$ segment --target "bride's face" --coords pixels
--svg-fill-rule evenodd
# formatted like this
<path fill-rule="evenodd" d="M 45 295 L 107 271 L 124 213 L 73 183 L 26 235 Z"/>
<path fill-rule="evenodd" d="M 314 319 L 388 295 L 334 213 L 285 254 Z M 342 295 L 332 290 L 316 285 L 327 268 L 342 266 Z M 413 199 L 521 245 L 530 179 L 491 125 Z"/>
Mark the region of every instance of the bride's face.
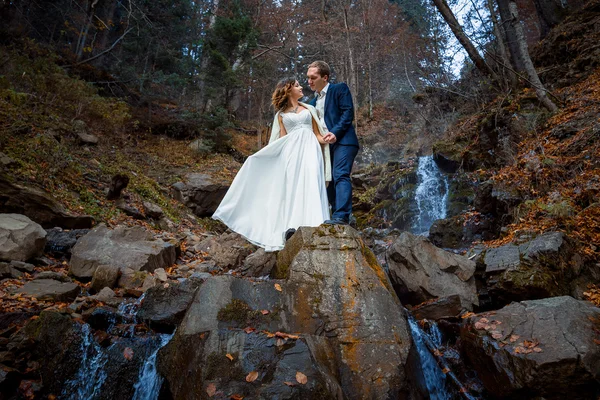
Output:
<path fill-rule="evenodd" d="M 298 81 L 296 81 L 289 94 L 289 97 L 295 100 L 298 100 L 303 97 L 303 89 L 301 85 L 300 85 Z"/>

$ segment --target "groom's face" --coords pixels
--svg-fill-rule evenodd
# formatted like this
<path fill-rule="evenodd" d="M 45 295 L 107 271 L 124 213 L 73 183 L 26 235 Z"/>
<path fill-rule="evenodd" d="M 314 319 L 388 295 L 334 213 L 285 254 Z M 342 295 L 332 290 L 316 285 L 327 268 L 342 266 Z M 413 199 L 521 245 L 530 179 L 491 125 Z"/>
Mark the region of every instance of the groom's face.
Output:
<path fill-rule="evenodd" d="M 319 69 L 315 67 L 312 67 L 307 70 L 308 83 L 312 91 L 320 92 L 326 85 L 328 80 L 328 76 L 320 76 Z"/>

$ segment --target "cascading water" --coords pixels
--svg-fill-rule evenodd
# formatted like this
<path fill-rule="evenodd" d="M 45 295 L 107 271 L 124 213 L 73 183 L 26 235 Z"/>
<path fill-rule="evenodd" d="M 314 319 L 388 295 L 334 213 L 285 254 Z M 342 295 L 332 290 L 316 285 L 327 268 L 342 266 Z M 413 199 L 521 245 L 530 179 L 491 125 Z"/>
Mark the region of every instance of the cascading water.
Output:
<path fill-rule="evenodd" d="M 447 177 L 441 173 L 431 155 L 419 157 L 417 173 L 418 178 L 415 199 L 418 209 L 418 213 L 412 228 L 413 233 L 427 236 L 432 223 L 436 220 L 445 218 L 447 209 L 447 201 L 449 186 Z"/>
<path fill-rule="evenodd" d="M 97 343 L 91 331 L 90 324 L 82 324 L 82 336 L 81 351 L 82 357 L 79 369 L 73 378 L 66 382 L 61 398 L 77 400 L 92 400 L 105 398 L 103 387 L 107 379 L 107 370 L 111 361 L 110 354 L 113 347 L 118 345 L 118 340 L 105 349 Z M 158 334 L 159 340 L 151 340 L 147 343 L 155 343 L 157 349 L 149 350 L 148 357 L 143 363 L 140 369 L 133 399 L 138 400 L 157 400 L 163 379 L 157 372 L 156 367 L 157 352 L 171 340 L 174 334 Z M 137 321 L 137 314 L 144 296 L 133 302 L 122 302 L 118 308 L 117 314 L 126 325 L 130 325 L 125 332 L 120 331 L 119 338 L 131 338 L 135 340 L 135 325 Z M 118 319 L 114 319 L 105 331 L 112 332 Z"/>
<path fill-rule="evenodd" d="M 446 376 L 439 366 L 425 343 L 427 339 L 438 347 L 442 343 L 435 343 L 441 340 L 441 335 L 435 325 L 433 331 L 435 334 L 429 335 L 421 329 L 413 318 L 409 318 L 408 322 L 410 327 L 413 339 L 420 361 L 422 376 L 424 383 L 431 400 L 451 400 L 453 397 L 446 388 Z"/>
<path fill-rule="evenodd" d="M 163 347 L 167 345 L 174 335 L 175 331 L 171 334 L 161 334 L 159 346 L 157 348 L 146 361 L 140 372 L 138 381 L 135 385 L 135 392 L 132 400 L 156 400 L 158 398 L 163 381 L 163 377 L 158 374 L 156 367 L 156 362 L 158 351 Z"/>
<path fill-rule="evenodd" d="M 74 378 L 66 382 L 62 395 L 63 398 L 76 400 L 83 399 L 93 399 L 98 398 L 99 390 L 102 386 L 107 376 L 104 367 L 108 359 L 103 349 L 98 345 L 91 332 L 88 324 L 82 325 L 82 339 L 81 350 L 83 355 L 79 369 Z"/>

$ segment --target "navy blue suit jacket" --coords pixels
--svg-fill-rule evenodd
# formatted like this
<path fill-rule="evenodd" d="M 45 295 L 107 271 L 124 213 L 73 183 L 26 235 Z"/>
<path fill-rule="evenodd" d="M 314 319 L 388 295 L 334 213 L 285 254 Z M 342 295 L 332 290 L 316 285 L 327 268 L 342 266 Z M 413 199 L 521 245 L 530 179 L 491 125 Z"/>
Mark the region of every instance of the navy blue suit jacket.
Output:
<path fill-rule="evenodd" d="M 345 83 L 333 84 L 330 83 L 325 99 L 325 105 L 324 109 L 325 113 L 324 119 L 328 129 L 331 132 L 336 136 L 336 144 L 349 145 L 358 147 L 359 145 L 355 130 L 353 123 L 354 115 L 354 110 L 352 98 L 349 88 Z M 308 103 L 316 107 L 316 96 Z"/>

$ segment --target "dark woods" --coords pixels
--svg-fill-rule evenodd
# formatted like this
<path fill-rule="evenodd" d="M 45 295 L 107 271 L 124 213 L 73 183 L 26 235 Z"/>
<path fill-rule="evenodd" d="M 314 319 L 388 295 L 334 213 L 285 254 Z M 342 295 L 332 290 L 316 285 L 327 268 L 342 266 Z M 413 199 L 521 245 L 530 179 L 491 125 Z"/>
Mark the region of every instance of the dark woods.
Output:
<path fill-rule="evenodd" d="M 469 78 L 469 85 L 459 85 L 456 72 L 470 78 L 474 69 L 478 81 L 489 81 L 498 88 L 526 84 L 545 94 L 542 84 L 532 73 L 525 43 L 534 44 L 562 19 L 574 4 L 556 0 L 476 1 L 466 14 L 456 17 L 445 0 L 430 2 L 423 0 L 311 0 L 301 1 L 249 0 L 93 0 L 83 1 L 61 0 L 17 0 L 0 2 L 0 31 L 3 42 L 25 49 L 22 40 L 30 39 L 44 46 L 59 57 L 58 63 L 74 74 L 100 88 L 103 95 L 127 98 L 137 104 L 169 103 L 186 110 L 186 118 L 201 121 L 209 129 L 242 120 L 268 121 L 271 113 L 269 98 L 275 82 L 283 75 L 296 75 L 302 80 L 307 65 L 316 58 L 331 62 L 335 79 L 350 84 L 360 116 L 373 118 L 373 104 L 399 105 L 402 111 L 413 106 L 412 96 L 428 87 L 458 93 L 469 99 L 482 94 Z M 453 59 L 457 50 L 453 36 L 467 51 L 468 57 L 463 66 Z M 514 14 L 518 3 L 520 14 Z"/>

